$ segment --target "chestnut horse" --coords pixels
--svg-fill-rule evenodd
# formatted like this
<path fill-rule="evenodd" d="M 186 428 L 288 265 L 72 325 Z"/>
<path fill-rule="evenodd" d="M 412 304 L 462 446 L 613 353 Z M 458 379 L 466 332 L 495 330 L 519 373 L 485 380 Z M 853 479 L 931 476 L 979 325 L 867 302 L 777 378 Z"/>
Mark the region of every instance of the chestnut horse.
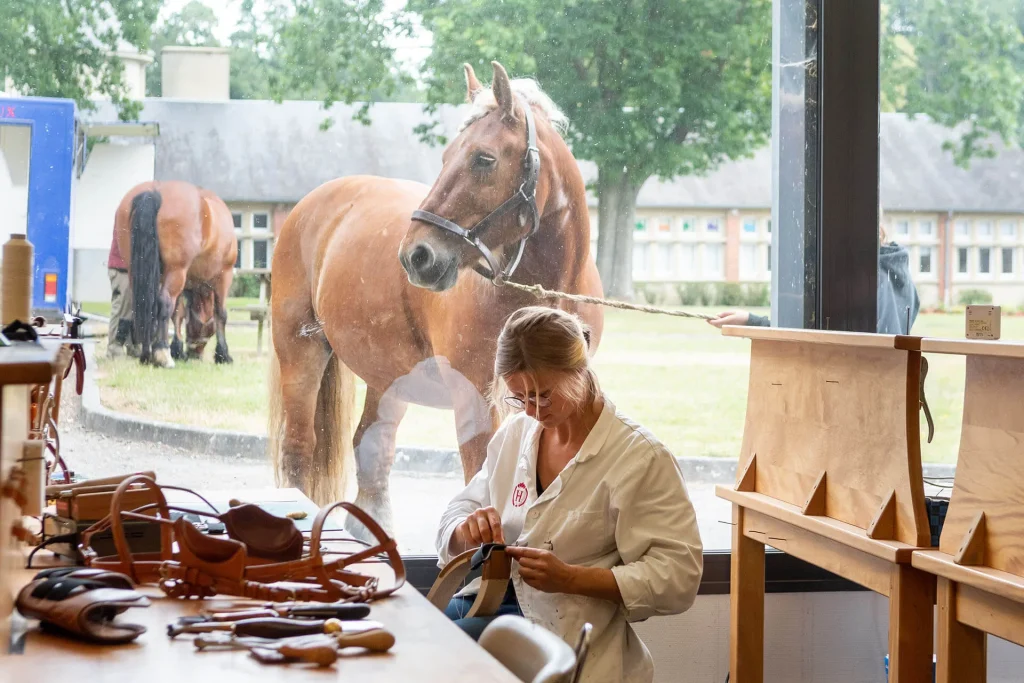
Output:
<path fill-rule="evenodd" d="M 499 284 L 504 279 L 600 297 L 603 289 L 590 250 L 590 225 L 583 181 L 577 163 L 558 131 L 566 119 L 532 80 L 512 81 L 496 62 L 492 89 L 482 88 L 468 64 L 465 71 L 472 112 L 444 153 L 444 165 L 433 187 L 407 181 L 364 176 L 336 179 L 316 188 L 294 207 L 278 235 L 273 256 L 271 309 L 274 354 L 270 383 L 271 413 L 268 434 L 278 485 L 298 487 L 320 505 L 346 497 L 348 463 L 353 451 L 358 485 L 356 502 L 391 533 L 392 523 L 388 479 L 395 455 L 395 434 L 409 402 L 454 410 L 464 476 L 467 481 L 481 468 L 498 418 L 486 398 L 492 378 L 496 338 L 510 313 L 537 300 Z M 599 306 L 564 304 L 592 327 L 591 353 L 598 348 L 604 318 Z M 358 425 L 354 425 L 354 375 L 366 382 L 366 398 Z M 362 536 L 361 524 L 349 529 Z"/>
<path fill-rule="evenodd" d="M 226 298 L 231 285 L 237 253 L 237 242 L 231 213 L 225 203 L 212 192 L 181 181 L 144 182 L 131 189 L 122 200 L 115 216 L 115 233 L 120 253 L 127 255 L 133 302 L 133 338 L 140 346 L 139 361 L 169 368 L 174 366 L 174 360 L 186 358 L 181 336 L 181 323 L 187 308 L 179 307 L 179 298 L 186 289 L 199 295 L 189 300 L 189 308 L 198 311 L 204 301 L 212 296 L 217 338 L 215 357 L 217 363 L 231 363 L 224 330 L 227 319 Z M 167 327 L 172 314 L 175 319 L 173 342 L 168 350 Z M 197 341 L 190 345 L 194 357 Z"/>

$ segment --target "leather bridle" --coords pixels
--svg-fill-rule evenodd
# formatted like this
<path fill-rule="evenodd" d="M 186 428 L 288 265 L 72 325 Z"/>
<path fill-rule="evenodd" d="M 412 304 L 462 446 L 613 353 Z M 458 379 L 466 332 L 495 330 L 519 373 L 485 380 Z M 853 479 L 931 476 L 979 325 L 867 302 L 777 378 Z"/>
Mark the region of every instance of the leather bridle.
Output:
<path fill-rule="evenodd" d="M 533 113 L 528 103 L 522 102 L 526 117 L 527 145 L 523 160 L 523 181 L 515 194 L 496 208 L 471 228 L 467 229 L 448 219 L 420 209 L 413 212 L 412 219 L 432 225 L 465 240 L 481 254 L 487 265 L 477 263 L 474 267 L 475 271 L 499 285 L 512 276 L 520 262 L 524 252 L 527 239 L 538 231 L 540 224 L 540 218 L 536 200 L 536 192 L 540 169 L 540 157 L 537 145 L 536 127 Z M 532 224 L 530 231 L 518 240 L 517 254 L 502 269 L 498 260 L 482 240 L 482 235 L 489 226 L 511 211 L 524 206 L 530 211 Z"/>

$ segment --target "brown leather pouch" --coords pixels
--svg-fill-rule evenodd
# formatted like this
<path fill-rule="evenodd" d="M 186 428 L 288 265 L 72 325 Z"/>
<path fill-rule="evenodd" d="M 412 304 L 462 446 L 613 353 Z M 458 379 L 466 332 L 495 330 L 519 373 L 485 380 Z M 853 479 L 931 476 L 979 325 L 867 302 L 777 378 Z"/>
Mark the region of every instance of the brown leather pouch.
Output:
<path fill-rule="evenodd" d="M 141 625 L 115 621 L 118 615 L 133 607 L 149 607 L 150 601 L 146 596 L 136 591 L 130 579 L 122 574 L 96 569 L 74 567 L 49 569 L 40 572 L 20 591 L 15 605 L 22 616 L 40 620 L 42 628 L 89 641 L 113 644 L 130 642 L 147 630 Z"/>

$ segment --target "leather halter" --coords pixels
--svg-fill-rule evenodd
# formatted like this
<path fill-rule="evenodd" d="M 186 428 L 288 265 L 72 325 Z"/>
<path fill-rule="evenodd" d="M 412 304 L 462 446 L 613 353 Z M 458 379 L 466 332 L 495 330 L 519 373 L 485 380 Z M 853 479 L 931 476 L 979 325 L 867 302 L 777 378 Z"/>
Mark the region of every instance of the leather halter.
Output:
<path fill-rule="evenodd" d="M 478 263 L 473 266 L 475 271 L 499 285 L 513 275 L 523 255 L 527 239 L 538 231 L 540 224 L 540 218 L 536 202 L 536 191 L 540 169 L 540 157 L 537 145 L 536 126 L 530 104 L 522 102 L 525 111 L 527 132 L 527 146 L 523 160 L 523 181 L 515 194 L 496 208 L 469 230 L 439 215 L 418 209 L 412 213 L 412 219 L 427 223 L 463 239 L 476 249 L 487 262 L 486 266 Z M 518 241 L 518 251 L 502 270 L 498 261 L 482 239 L 483 232 L 493 223 L 512 210 L 525 205 L 530 211 L 532 223 L 530 231 Z"/>

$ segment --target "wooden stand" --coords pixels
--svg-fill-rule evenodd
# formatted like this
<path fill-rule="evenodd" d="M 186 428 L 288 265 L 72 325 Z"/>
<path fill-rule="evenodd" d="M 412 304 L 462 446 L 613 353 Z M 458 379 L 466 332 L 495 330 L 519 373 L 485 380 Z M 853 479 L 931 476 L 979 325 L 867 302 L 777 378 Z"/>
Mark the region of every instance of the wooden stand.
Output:
<path fill-rule="evenodd" d="M 32 387 L 49 384 L 54 374 L 60 346 L 17 343 L 13 346 L 0 348 L 0 654 L 5 653 L 10 639 L 10 618 L 14 608 L 15 593 L 21 582 L 14 576 L 23 561 L 22 543 L 14 534 L 16 525 L 20 525 L 23 512 L 19 499 L 22 466 L 18 461 L 23 458 L 24 446 L 29 437 L 32 419 L 30 398 Z"/>
<path fill-rule="evenodd" d="M 938 629 L 937 682 L 941 683 L 983 683 L 986 679 L 986 633 L 1024 646 L 1024 345 L 981 341 L 950 341 L 922 339 L 920 343 L 921 351 L 966 355 L 966 377 L 962 433 L 954 487 L 943 528 L 939 550 L 914 552 L 913 567 L 938 577 Z"/>
<path fill-rule="evenodd" d="M 890 683 L 931 683 L 935 578 L 911 566 L 913 550 L 931 545 L 925 509 L 920 453 L 919 412 L 920 352 L 896 348 L 897 337 L 885 335 L 738 327 L 725 327 L 724 335 L 751 338 L 750 380 L 744 437 L 735 487 L 716 487 L 717 495 L 733 503 L 730 669 L 732 683 L 762 683 L 764 655 L 764 552 L 767 544 L 864 586 L 890 599 L 889 643 Z"/>

